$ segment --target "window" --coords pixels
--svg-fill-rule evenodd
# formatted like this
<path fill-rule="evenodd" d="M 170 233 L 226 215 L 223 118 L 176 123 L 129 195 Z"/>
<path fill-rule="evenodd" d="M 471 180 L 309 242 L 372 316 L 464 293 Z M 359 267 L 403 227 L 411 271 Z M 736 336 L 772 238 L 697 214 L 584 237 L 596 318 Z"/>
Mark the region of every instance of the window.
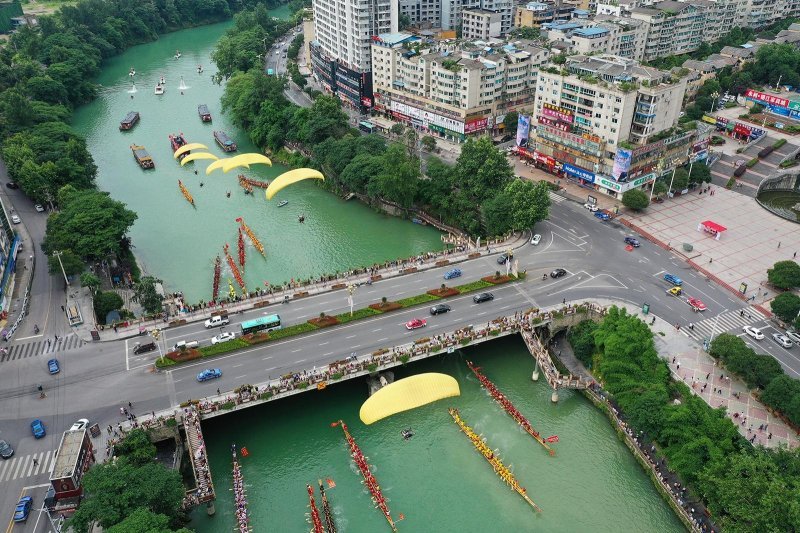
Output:
<path fill-rule="evenodd" d="M 612 118 L 611 121 L 613 124 L 617 124 L 618 123 L 618 119 L 614 118 Z"/>

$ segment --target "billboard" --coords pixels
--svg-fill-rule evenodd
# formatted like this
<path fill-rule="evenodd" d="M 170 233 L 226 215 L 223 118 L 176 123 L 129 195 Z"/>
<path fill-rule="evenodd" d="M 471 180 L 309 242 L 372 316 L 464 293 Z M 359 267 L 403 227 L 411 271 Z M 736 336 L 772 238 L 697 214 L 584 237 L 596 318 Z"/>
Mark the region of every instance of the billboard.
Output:
<path fill-rule="evenodd" d="M 633 154 L 632 150 L 621 148 L 618 149 L 615 155 L 612 173 L 613 178 L 618 181 L 624 181 L 627 179 L 631 164 Z"/>
<path fill-rule="evenodd" d="M 516 139 L 516 146 L 527 146 L 529 136 L 530 128 L 530 116 L 520 114 L 518 118 L 517 134 Z"/>

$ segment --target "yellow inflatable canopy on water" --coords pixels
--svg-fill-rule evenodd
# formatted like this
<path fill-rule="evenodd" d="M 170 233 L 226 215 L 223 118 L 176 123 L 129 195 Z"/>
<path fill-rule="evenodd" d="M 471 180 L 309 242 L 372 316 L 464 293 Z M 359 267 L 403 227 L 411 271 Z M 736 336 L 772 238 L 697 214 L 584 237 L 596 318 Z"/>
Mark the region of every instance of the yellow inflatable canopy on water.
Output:
<path fill-rule="evenodd" d="M 316 170 L 308 168 L 299 168 L 282 174 L 272 181 L 266 190 L 266 199 L 269 200 L 282 189 L 287 186 L 306 179 L 317 179 L 324 180 L 323 174 Z"/>
<path fill-rule="evenodd" d="M 441 399 L 460 395 L 460 390 L 457 380 L 448 375 L 437 373 L 424 373 L 399 380 L 382 388 L 370 397 L 361 407 L 359 415 L 362 422 L 368 425 L 382 419 L 400 412 L 416 408 Z"/>
<path fill-rule="evenodd" d="M 265 164 L 269 166 L 273 166 L 271 160 L 262 154 L 254 153 L 245 153 L 225 160 L 225 162 L 222 167 L 224 173 L 226 173 L 236 167 L 241 166 L 249 167 L 249 165 L 256 164 Z"/>
<path fill-rule="evenodd" d="M 174 158 L 176 159 L 182 154 L 188 151 L 192 150 L 205 149 L 207 150 L 209 148 L 205 145 L 200 143 L 189 143 L 182 146 L 174 152 Z"/>
<path fill-rule="evenodd" d="M 218 160 L 219 158 L 213 154 L 202 152 L 196 152 L 190 154 L 181 161 L 181 167 L 188 163 L 195 160 Z"/>

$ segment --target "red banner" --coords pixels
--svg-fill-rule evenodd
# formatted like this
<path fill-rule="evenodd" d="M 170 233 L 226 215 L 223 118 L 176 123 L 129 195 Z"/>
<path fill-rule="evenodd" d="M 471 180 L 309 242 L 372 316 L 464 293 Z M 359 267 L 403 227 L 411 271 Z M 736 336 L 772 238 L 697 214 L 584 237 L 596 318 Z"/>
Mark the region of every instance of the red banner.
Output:
<path fill-rule="evenodd" d="M 743 124 L 739 123 L 737 123 L 733 131 L 736 134 L 743 136 L 749 137 L 751 134 L 751 128 Z"/>
<path fill-rule="evenodd" d="M 468 134 L 468 133 L 472 133 L 486 129 L 488 122 L 488 117 L 483 118 L 479 119 L 468 122 L 464 124 L 464 132 Z"/>
<path fill-rule="evenodd" d="M 789 100 L 779 97 L 774 96 L 761 92 L 750 89 L 746 91 L 745 97 L 764 102 L 768 104 L 786 108 L 789 106 Z"/>

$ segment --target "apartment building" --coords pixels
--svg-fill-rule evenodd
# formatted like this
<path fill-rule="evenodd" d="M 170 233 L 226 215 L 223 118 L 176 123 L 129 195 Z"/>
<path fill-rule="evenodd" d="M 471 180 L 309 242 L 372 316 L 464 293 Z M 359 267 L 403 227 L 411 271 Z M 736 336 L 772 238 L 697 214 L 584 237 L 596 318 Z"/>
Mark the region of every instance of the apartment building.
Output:
<path fill-rule="evenodd" d="M 657 163 L 663 162 L 665 172 L 686 161 L 693 134 L 675 131 L 688 81 L 668 72 L 640 65 L 637 61 L 609 55 L 589 56 L 577 55 L 568 58 L 563 68 L 547 67 L 539 70 L 536 91 L 535 109 L 532 115 L 532 133 L 535 124 L 535 150 L 529 155 L 541 168 L 565 178 L 578 180 L 584 185 L 593 185 L 596 191 L 616 197 L 632 188 L 646 186 L 655 180 Z"/>
<path fill-rule="evenodd" d="M 647 7 L 636 7 L 631 12 L 631 18 L 645 22 L 648 27 L 647 41 L 644 54 L 644 60 L 649 61 L 663 56 L 685 54 L 695 51 L 704 40 L 705 20 L 706 9 L 703 5 L 680 2 L 670 0 L 666 0 Z"/>
<path fill-rule="evenodd" d="M 646 45 L 648 25 L 642 21 L 623 17 L 605 15 L 596 17 L 592 20 L 575 19 L 565 23 L 547 23 L 543 26 L 547 33 L 547 38 L 552 41 L 559 41 L 569 44 L 571 53 L 586 54 L 609 54 L 642 61 Z"/>
<path fill-rule="evenodd" d="M 420 129 L 460 142 L 468 135 L 490 129 L 508 111 L 522 109 L 533 104 L 533 94 L 538 68 L 548 60 L 549 52 L 526 41 L 504 44 L 472 43 L 465 41 L 427 43 L 408 34 L 380 35 L 372 45 L 372 55 L 375 110 Z"/>
<path fill-rule="evenodd" d="M 558 5 L 552 2 L 536 2 L 529 2 L 524 5 L 517 5 L 514 10 L 513 19 L 514 28 L 529 27 L 537 28 L 546 23 L 551 23 L 558 20 L 568 20 L 572 18 L 575 6 L 565 3 Z"/>
<path fill-rule="evenodd" d="M 500 37 L 502 33 L 501 14 L 496 12 L 482 9 L 464 10 L 462 16 L 462 38 L 469 40 L 486 40 Z"/>
<path fill-rule="evenodd" d="M 399 13 L 408 17 L 412 25 L 416 26 L 441 27 L 441 6 L 442 2 L 439 0 L 399 0 Z"/>
<path fill-rule="evenodd" d="M 339 96 L 342 101 L 351 106 L 362 109 L 372 105 L 370 44 L 374 35 L 397 32 L 399 12 L 397 0 L 313 0 L 314 39 L 310 44 L 312 73 L 327 90 Z"/>

